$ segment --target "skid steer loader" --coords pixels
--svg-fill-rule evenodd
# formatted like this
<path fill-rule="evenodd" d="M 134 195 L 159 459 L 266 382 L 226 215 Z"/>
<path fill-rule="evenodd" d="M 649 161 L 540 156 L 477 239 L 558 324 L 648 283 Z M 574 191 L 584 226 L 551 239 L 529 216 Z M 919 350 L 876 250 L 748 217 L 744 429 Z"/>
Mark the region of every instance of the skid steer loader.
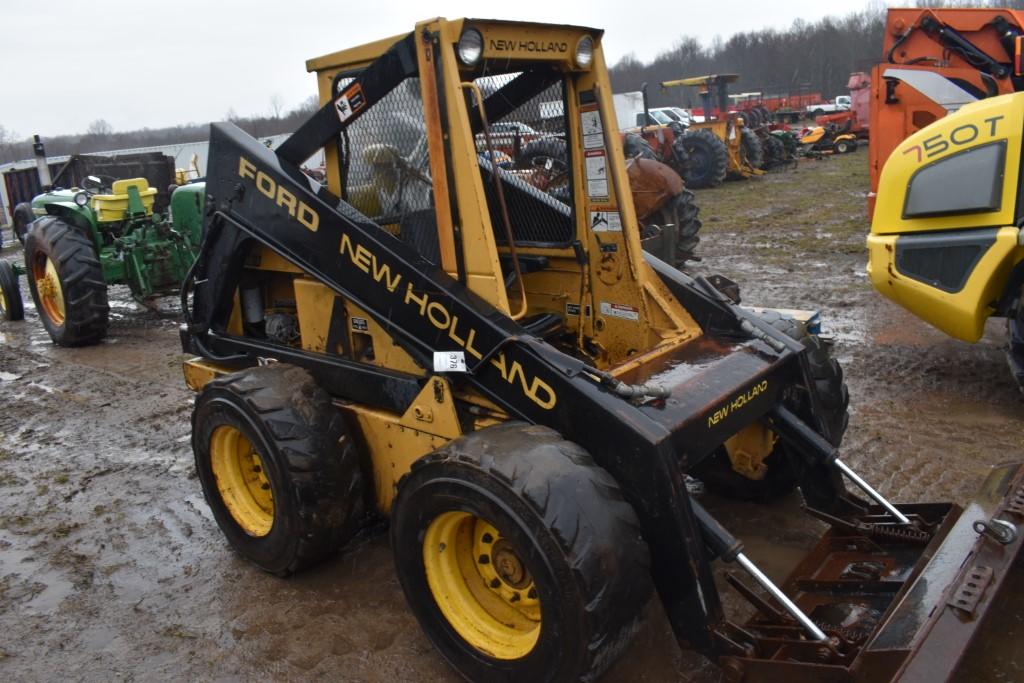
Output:
<path fill-rule="evenodd" d="M 735 681 L 939 680 L 951 670 L 1021 548 L 1016 531 L 1024 506 L 1021 466 L 996 468 L 969 509 L 943 503 L 893 505 L 846 466 L 836 450 L 846 426 L 847 398 L 839 369 L 819 340 L 777 313 L 756 314 L 735 304 L 724 281 L 691 277 L 642 252 L 598 29 L 499 21 L 431 19 L 398 36 L 313 59 L 323 107 L 274 152 L 230 123 L 211 127 L 202 248 L 182 290 L 184 377 L 196 392 L 191 438 L 204 495 L 231 546 L 266 571 L 286 576 L 336 551 L 372 516 L 388 517 L 397 575 L 411 610 L 443 658 L 466 679 L 477 681 L 594 681 L 627 647 L 654 588 L 679 641 L 723 665 Z M 737 497 L 767 499 L 800 489 L 810 512 L 830 525 L 823 539 L 779 586 L 746 557 L 742 545 L 687 492 L 687 474 Z M 504 120 L 526 122 L 556 111 L 567 142 L 569 188 L 555 197 L 493 162 L 489 127 Z M 712 570 L 716 561 L 736 564 L 750 578 L 729 581 L 755 609 L 748 620 L 726 616 Z M 321 147 L 328 157 L 326 187 L 302 175 L 299 165 Z"/>

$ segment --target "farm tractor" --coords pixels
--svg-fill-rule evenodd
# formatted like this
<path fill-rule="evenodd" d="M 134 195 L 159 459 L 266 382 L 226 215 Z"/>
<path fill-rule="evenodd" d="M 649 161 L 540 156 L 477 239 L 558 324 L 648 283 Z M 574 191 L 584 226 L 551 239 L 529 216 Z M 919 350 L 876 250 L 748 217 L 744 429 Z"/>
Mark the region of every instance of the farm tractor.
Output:
<path fill-rule="evenodd" d="M 728 84 L 739 80 L 736 74 L 720 74 L 665 81 L 659 83 L 662 89 L 685 86 L 698 88 L 704 113 L 704 121 L 691 124 L 686 134 L 716 139 L 722 143 L 714 147 L 704 145 L 690 152 L 693 169 L 707 169 L 707 177 L 716 179 L 715 185 L 725 178 L 744 179 L 764 174 L 763 168 L 765 164 L 763 145 L 756 132 L 746 124 L 744 116 L 729 111 Z M 706 148 L 710 154 L 702 152 Z"/>
<path fill-rule="evenodd" d="M 154 213 L 153 204 L 157 191 L 144 178 L 116 179 L 90 176 L 81 188 L 50 190 L 15 208 L 23 224 L 25 260 L 24 269 L 7 262 L 0 263 L 0 299 L 5 320 L 20 320 L 24 314 L 18 276 L 25 273 L 40 319 L 54 343 L 65 346 L 78 346 L 96 343 L 106 336 L 109 316 L 108 285 L 125 283 L 136 301 L 148 306 L 156 295 L 177 293 L 198 249 L 201 236 L 201 215 L 204 198 L 202 182 L 175 188 L 170 203 L 173 221 Z"/>
<path fill-rule="evenodd" d="M 990 605 L 1022 545 L 1015 528 L 1024 520 L 1024 468 L 1008 465 L 992 470 L 978 498 L 965 510 L 949 503 L 893 504 L 849 468 L 837 450 L 847 425 L 847 392 L 826 345 L 795 318 L 740 307 L 735 288 L 722 278 L 691 277 L 643 251 L 598 29 L 505 21 L 431 19 L 398 36 L 310 60 L 322 107 L 274 151 L 228 122 L 211 126 L 202 248 L 182 287 L 184 375 L 196 395 L 192 417 L 192 445 L 203 494 L 231 547 L 262 569 L 285 577 L 331 555 L 372 521 L 388 519 L 396 575 L 412 612 L 445 661 L 471 681 L 594 681 L 625 651 L 655 590 L 678 640 L 722 665 L 735 681 L 875 681 L 944 679 Z M 800 490 L 809 512 L 829 526 L 822 540 L 780 585 L 765 575 L 734 536 L 687 490 L 687 474 L 726 496 L 766 501 Z M 539 102 L 558 102 L 567 155 L 566 183 L 555 195 L 494 163 L 489 132 L 495 123 L 518 120 Z M 728 581 L 754 609 L 744 621 L 726 615 L 714 570 L 716 562 L 740 568 Z M 308 182 L 299 166 L 322 147 L 326 155 L 326 186 Z"/>

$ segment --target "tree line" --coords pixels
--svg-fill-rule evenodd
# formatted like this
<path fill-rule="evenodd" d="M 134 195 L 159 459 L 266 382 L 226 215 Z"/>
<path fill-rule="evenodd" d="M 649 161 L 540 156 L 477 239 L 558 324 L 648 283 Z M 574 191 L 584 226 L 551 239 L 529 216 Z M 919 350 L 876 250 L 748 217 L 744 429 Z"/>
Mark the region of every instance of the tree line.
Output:
<path fill-rule="evenodd" d="M 817 21 L 795 20 L 787 30 L 766 29 L 735 34 L 726 39 L 716 38 L 707 46 L 693 36 L 681 36 L 673 47 L 662 52 L 647 64 L 629 54 L 609 69 L 614 92 L 636 91 L 648 83 L 648 98 L 651 106 L 701 106 L 699 96 L 695 88 L 675 88 L 664 90 L 658 87 L 659 82 L 694 76 L 732 73 L 741 78 L 729 88 L 731 93 L 762 92 L 765 96 L 819 93 L 826 99 L 847 93 L 847 83 L 850 72 L 867 71 L 881 59 L 886 17 L 886 5 L 877 1 L 866 5 L 865 9 L 839 17 L 830 16 Z M 959 7 L 981 7 L 1024 8 L 1024 0 L 918 0 L 915 5 L 922 8 Z"/>
<path fill-rule="evenodd" d="M 192 123 L 157 129 L 145 128 L 131 131 L 117 132 L 104 120 L 98 120 L 91 123 L 84 134 L 76 134 L 47 136 L 41 131 L 48 156 L 81 154 L 203 141 L 209 138 L 209 124 Z M 289 111 L 283 111 L 279 96 L 271 98 L 269 115 L 240 116 L 230 109 L 224 118 L 234 123 L 253 136 L 259 138 L 292 132 L 315 111 L 320 107 L 318 97 L 313 95 L 297 107 Z M 33 158 L 32 138 L 19 138 L 0 125 L 0 164 Z"/>
<path fill-rule="evenodd" d="M 798 18 L 787 30 L 767 29 L 737 33 L 726 39 L 717 37 L 706 46 L 694 36 L 683 36 L 647 64 L 629 54 L 609 69 L 614 92 L 636 91 L 647 82 L 651 106 L 700 106 L 697 92 L 688 88 L 663 91 L 656 85 L 662 81 L 715 73 L 737 73 L 741 79 L 731 87 L 733 92 L 759 91 L 769 96 L 820 92 L 827 99 L 846 92 L 847 78 L 852 71 L 865 71 L 880 60 L 887 8 L 880 0 L 872 0 L 863 10 L 810 22 Z M 188 124 L 164 128 L 115 132 L 105 120 L 94 121 L 83 134 L 43 136 L 48 155 L 56 156 L 201 141 L 208 138 L 208 124 Z M 316 95 L 286 113 L 279 95 L 270 98 L 270 115 L 241 117 L 231 110 L 224 116 L 257 138 L 292 132 L 319 106 Z M 33 157 L 31 138 L 17 136 L 0 125 L 0 164 Z M 993 7 L 1024 8 L 1024 0 L 916 0 L 917 7 Z"/>

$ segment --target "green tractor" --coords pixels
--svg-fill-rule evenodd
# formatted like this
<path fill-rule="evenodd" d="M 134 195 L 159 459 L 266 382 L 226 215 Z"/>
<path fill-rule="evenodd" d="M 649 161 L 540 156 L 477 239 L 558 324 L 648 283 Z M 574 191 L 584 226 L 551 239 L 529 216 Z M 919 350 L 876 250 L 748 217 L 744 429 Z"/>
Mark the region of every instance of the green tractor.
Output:
<path fill-rule="evenodd" d="M 174 189 L 169 205 L 173 221 L 152 211 L 157 191 L 143 178 L 116 180 L 90 176 L 81 188 L 53 190 L 34 197 L 30 205 L 18 205 L 16 212 L 29 206 L 34 219 L 26 227 L 24 269 L 7 262 L 0 263 L 0 312 L 6 320 L 22 319 L 23 309 L 17 276 L 25 273 L 40 318 L 53 341 L 60 346 L 78 346 L 96 343 L 106 337 L 109 315 L 107 285 L 126 284 L 135 300 L 148 307 L 156 296 L 177 292 L 194 259 L 201 240 L 202 213 L 205 183 L 192 183 Z"/>

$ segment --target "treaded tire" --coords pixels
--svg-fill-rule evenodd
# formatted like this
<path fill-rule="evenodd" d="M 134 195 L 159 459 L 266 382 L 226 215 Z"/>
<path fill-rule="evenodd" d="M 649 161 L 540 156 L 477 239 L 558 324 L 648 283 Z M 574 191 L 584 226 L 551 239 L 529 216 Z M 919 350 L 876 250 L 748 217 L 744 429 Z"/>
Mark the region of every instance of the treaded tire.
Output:
<path fill-rule="evenodd" d="M 13 221 L 12 230 L 16 239 L 24 245 L 32 222 L 36 219 L 29 202 L 24 202 L 16 205 L 13 212 Z"/>
<path fill-rule="evenodd" d="M 685 188 L 674 200 L 674 209 L 676 214 L 677 226 L 676 256 L 680 265 L 686 261 L 694 259 L 694 252 L 700 240 L 698 233 L 702 226 L 702 222 L 699 218 L 699 208 L 696 203 L 694 193 Z"/>
<path fill-rule="evenodd" d="M 1023 287 L 1014 304 L 1014 315 L 1007 318 L 1008 345 L 1006 350 L 1007 362 L 1020 390 L 1024 393 L 1024 303 L 1024 289 Z"/>
<path fill-rule="evenodd" d="M 330 556 L 354 535 L 363 517 L 364 503 L 359 458 L 354 441 L 346 432 L 343 416 L 306 370 L 294 366 L 276 365 L 235 372 L 210 381 L 197 396 L 192 416 L 192 445 L 202 490 L 216 521 L 234 550 L 264 570 L 284 577 Z M 265 536 L 250 535 L 241 527 L 226 506 L 211 465 L 211 439 L 216 429 L 222 426 L 234 428 L 251 443 L 254 451 L 258 453 L 274 500 L 273 522 Z"/>
<path fill-rule="evenodd" d="M 843 140 L 835 143 L 834 148 L 835 153 L 840 154 L 845 154 L 851 152 L 854 148 L 849 141 Z"/>
<path fill-rule="evenodd" d="M 786 162 L 787 154 L 784 143 L 776 136 L 768 134 L 763 140 L 763 146 L 765 150 L 765 168 L 774 168 L 779 166 Z"/>
<path fill-rule="evenodd" d="M 688 161 L 684 176 L 687 187 L 694 188 L 707 188 L 719 186 L 725 180 L 728 167 L 728 150 L 724 142 L 707 129 L 689 130 L 683 137 L 683 145 L 687 153 Z"/>
<path fill-rule="evenodd" d="M 63 346 L 80 346 L 98 343 L 107 335 L 109 312 L 106 282 L 92 242 L 82 232 L 54 216 L 45 216 L 34 222 L 25 242 L 25 262 L 29 287 L 41 321 L 54 343 Z M 64 317 L 62 321 L 52 318 L 41 300 L 36 281 L 34 265 L 49 258 L 54 264 L 63 295 Z"/>
<path fill-rule="evenodd" d="M 792 466 L 793 460 L 786 452 L 786 444 L 779 440 L 764 461 L 767 471 L 761 480 L 753 480 L 734 471 L 724 447 L 719 449 L 717 453 L 701 462 L 691 474 L 701 480 L 709 491 L 735 500 L 770 501 L 790 494 L 799 484 L 799 476 Z M 818 336 L 806 333 L 798 322 L 775 311 L 762 312 L 761 317 L 773 327 L 794 339 L 802 342 L 806 349 L 811 373 L 818 395 L 824 421 L 829 432 L 828 441 L 834 446 L 839 447 L 848 425 L 849 396 L 840 364 L 832 357 L 828 348 Z M 808 397 L 804 391 L 794 387 L 784 399 L 784 405 L 815 428 L 818 424 L 811 413 Z"/>
<path fill-rule="evenodd" d="M 531 169 L 535 167 L 535 159 L 550 158 L 567 165 L 568 157 L 566 143 L 562 138 L 541 138 L 527 143 L 521 150 L 515 161 L 516 169 Z"/>
<path fill-rule="evenodd" d="M 626 648 L 638 627 L 643 609 L 650 596 L 649 553 L 633 508 L 624 501 L 615 480 L 584 451 L 549 428 L 514 422 L 488 428 L 455 440 L 413 464 L 411 472 L 402 479 L 392 511 L 391 538 L 398 577 L 413 614 L 443 657 L 467 680 L 504 683 L 595 681 Z M 451 512 L 469 513 L 492 524 L 512 545 L 532 577 L 542 614 L 537 642 L 518 659 L 493 657 L 463 639 L 442 612 L 427 580 L 424 542 L 434 521 Z"/>
<path fill-rule="evenodd" d="M 638 134 L 632 133 L 626 133 L 623 137 L 623 151 L 624 155 L 627 159 L 639 156 L 640 158 L 649 159 L 657 161 L 661 160 L 648 141 Z"/>
<path fill-rule="evenodd" d="M 24 319 L 24 311 L 18 276 L 11 264 L 5 261 L 0 261 L 0 315 L 6 321 L 18 321 Z"/>
<path fill-rule="evenodd" d="M 750 166 L 755 169 L 763 169 L 765 165 L 765 160 L 764 151 L 760 140 L 755 131 L 750 128 L 744 127 L 741 130 L 741 147 L 742 155 Z"/>

